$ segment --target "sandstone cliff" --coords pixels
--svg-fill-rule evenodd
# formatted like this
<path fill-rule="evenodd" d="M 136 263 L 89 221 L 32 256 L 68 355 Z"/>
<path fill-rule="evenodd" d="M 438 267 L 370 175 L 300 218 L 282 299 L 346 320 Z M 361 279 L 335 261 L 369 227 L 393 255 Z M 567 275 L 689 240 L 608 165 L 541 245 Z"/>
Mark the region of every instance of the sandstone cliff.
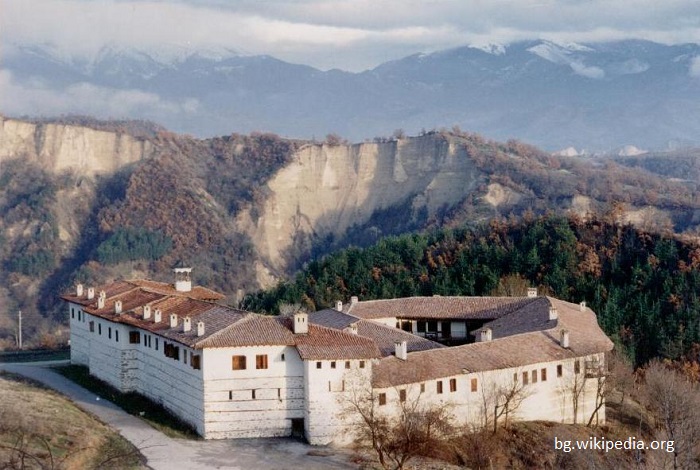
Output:
<path fill-rule="evenodd" d="M 70 169 L 81 175 L 90 175 L 110 173 L 127 164 L 139 161 L 152 155 L 155 147 L 149 141 L 135 138 L 127 134 L 97 130 L 81 126 L 57 124 L 38 124 L 30 122 L 0 117 L 0 165 L 4 160 L 21 157 L 38 164 L 47 171 L 57 172 Z"/>
<path fill-rule="evenodd" d="M 367 143 L 352 145 L 307 145 L 297 151 L 292 162 L 277 172 L 265 187 L 266 196 L 261 206 L 243 211 L 238 218 L 238 227 L 250 235 L 259 256 L 277 273 L 286 271 L 286 253 L 301 234 L 316 240 L 330 234 L 340 238 L 351 226 L 366 223 L 376 211 L 395 207 L 410 218 L 422 211 L 432 215 L 444 205 L 451 206 L 461 201 L 476 185 L 480 174 L 472 160 L 468 158 L 463 147 L 438 134 L 383 143 Z"/>

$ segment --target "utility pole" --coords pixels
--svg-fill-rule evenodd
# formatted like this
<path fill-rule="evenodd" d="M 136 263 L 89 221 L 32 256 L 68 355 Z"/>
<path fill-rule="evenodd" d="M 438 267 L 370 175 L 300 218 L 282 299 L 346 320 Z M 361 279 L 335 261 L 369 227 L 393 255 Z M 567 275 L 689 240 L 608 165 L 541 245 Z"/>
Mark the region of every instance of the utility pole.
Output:
<path fill-rule="evenodd" d="M 22 314 L 21 310 L 19 310 L 18 317 L 18 347 L 21 351 L 22 347 Z"/>

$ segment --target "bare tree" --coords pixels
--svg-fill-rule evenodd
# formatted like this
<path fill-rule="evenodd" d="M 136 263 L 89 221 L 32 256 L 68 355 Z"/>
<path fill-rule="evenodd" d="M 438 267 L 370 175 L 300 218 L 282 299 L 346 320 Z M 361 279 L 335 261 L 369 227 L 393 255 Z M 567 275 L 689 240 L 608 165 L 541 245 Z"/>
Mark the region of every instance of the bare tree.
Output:
<path fill-rule="evenodd" d="M 614 390 L 620 394 L 620 407 L 624 404 L 625 397 L 631 394 L 635 386 L 634 370 L 629 359 L 617 351 L 614 351 L 606 356 L 607 368 L 609 372 L 608 380 L 610 388 Z"/>
<path fill-rule="evenodd" d="M 700 456 L 700 391 L 697 384 L 693 384 L 676 371 L 670 370 L 658 361 L 654 361 L 645 369 L 645 378 L 646 386 L 644 400 L 646 404 L 653 413 L 656 421 L 657 433 L 657 440 L 673 441 L 673 451 L 665 453 L 668 457 L 662 464 L 665 468 L 682 469 L 697 469 Z"/>
<path fill-rule="evenodd" d="M 306 309 L 299 303 L 294 303 L 292 304 L 288 303 L 284 303 L 279 305 L 279 317 L 293 317 L 297 313 L 303 312 L 306 313 Z"/>
<path fill-rule="evenodd" d="M 384 469 L 403 469 L 407 462 L 419 455 L 424 455 L 438 443 L 440 439 L 452 433 L 451 417 L 446 406 L 427 406 L 421 402 L 421 393 L 413 393 L 412 387 L 402 387 L 403 393 L 396 389 L 396 395 L 402 397 L 397 404 L 387 404 L 384 397 L 381 406 L 379 395 L 372 390 L 370 386 L 353 381 L 349 391 L 344 397 L 344 419 L 351 423 L 358 445 L 369 445 L 375 452 L 379 462 Z"/>
<path fill-rule="evenodd" d="M 514 373 L 513 381 L 496 381 L 490 374 L 480 373 L 481 389 L 481 430 L 492 429 L 494 433 L 497 428 L 499 420 L 504 417 L 503 425 L 507 427 L 510 419 L 514 416 L 524 400 L 532 393 L 519 378 L 523 375 L 520 369 Z"/>
<path fill-rule="evenodd" d="M 562 395 L 564 403 L 563 404 L 566 409 L 567 403 L 571 404 L 573 415 L 573 424 L 577 424 L 581 400 L 582 398 L 583 392 L 586 386 L 586 375 L 580 371 L 574 370 L 574 373 L 566 380 L 563 383 L 560 387 L 560 391 Z"/>

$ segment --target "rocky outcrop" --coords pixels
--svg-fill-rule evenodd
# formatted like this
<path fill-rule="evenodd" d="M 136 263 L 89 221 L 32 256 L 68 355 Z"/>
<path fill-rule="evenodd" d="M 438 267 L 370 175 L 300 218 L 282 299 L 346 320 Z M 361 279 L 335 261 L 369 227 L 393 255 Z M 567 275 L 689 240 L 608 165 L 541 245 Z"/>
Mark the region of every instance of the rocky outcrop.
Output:
<path fill-rule="evenodd" d="M 261 259 L 275 272 L 282 272 L 287 268 L 285 254 L 300 235 L 320 239 L 330 234 L 340 238 L 350 226 L 367 222 L 376 211 L 396 207 L 410 217 L 414 217 L 421 211 L 431 215 L 441 207 L 458 203 L 476 186 L 480 173 L 463 148 L 444 135 L 434 134 L 383 143 L 367 143 L 352 145 L 308 145 L 298 150 L 292 162 L 279 171 L 264 188 L 266 194 L 261 206 L 241 213 L 237 222 L 241 230 L 249 234 Z"/>
<path fill-rule="evenodd" d="M 23 158 L 39 164 L 47 171 L 58 172 L 65 170 L 72 170 L 81 175 L 91 175 L 111 173 L 123 166 L 150 157 L 155 149 L 151 142 L 124 133 L 103 131 L 80 126 L 49 123 L 41 124 L 0 117 L 0 164 L 4 160 L 15 158 Z"/>

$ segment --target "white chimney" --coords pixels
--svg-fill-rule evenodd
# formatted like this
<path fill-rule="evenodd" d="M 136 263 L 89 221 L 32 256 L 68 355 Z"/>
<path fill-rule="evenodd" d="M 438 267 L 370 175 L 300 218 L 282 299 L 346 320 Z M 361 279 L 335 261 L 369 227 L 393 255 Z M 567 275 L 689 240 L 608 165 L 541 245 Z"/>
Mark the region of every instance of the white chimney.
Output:
<path fill-rule="evenodd" d="M 299 312 L 299 313 L 294 314 L 294 321 L 293 330 L 295 334 L 308 334 L 308 313 Z"/>
<path fill-rule="evenodd" d="M 337 301 L 336 302 L 335 309 L 338 311 L 342 311 L 343 309 L 343 302 L 339 300 Z"/>
<path fill-rule="evenodd" d="M 176 277 L 175 286 L 176 292 L 190 292 L 192 289 L 191 274 L 192 268 L 176 268 L 174 270 Z"/>
<path fill-rule="evenodd" d="M 551 307 L 549 309 L 549 320 L 552 321 L 557 320 L 558 318 L 558 313 L 556 309 L 557 308 Z"/>
<path fill-rule="evenodd" d="M 87 291 L 87 297 L 89 300 L 93 299 L 95 295 L 95 291 L 94 287 L 89 287 Z"/>
<path fill-rule="evenodd" d="M 116 300 L 114 306 L 115 310 L 115 314 L 121 314 L 123 305 L 121 300 Z"/>
<path fill-rule="evenodd" d="M 104 298 L 106 298 L 106 292 L 103 290 L 102 289 L 99 293 L 99 297 Z"/>
<path fill-rule="evenodd" d="M 151 306 L 149 305 L 145 305 L 143 308 L 143 319 L 145 320 L 150 319 L 151 315 Z"/>
<path fill-rule="evenodd" d="M 586 302 L 584 301 L 583 300 L 580 304 L 580 310 L 581 312 L 585 312 L 586 308 Z"/>
<path fill-rule="evenodd" d="M 183 319 L 183 324 L 182 331 L 185 332 L 189 332 L 191 329 L 191 318 L 188 316 Z"/>
<path fill-rule="evenodd" d="M 480 331 L 479 338 L 479 342 L 487 342 L 492 340 L 492 332 L 491 328 L 485 328 L 481 330 Z"/>
<path fill-rule="evenodd" d="M 352 306 L 356 305 L 359 301 L 359 300 L 358 296 L 352 296 L 351 298 L 350 305 Z"/>
<path fill-rule="evenodd" d="M 79 283 L 76 287 L 76 296 L 81 297 L 83 296 L 84 290 L 83 284 Z"/>
<path fill-rule="evenodd" d="M 349 332 L 353 334 L 358 334 L 358 328 L 357 323 L 354 323 L 349 326 Z"/>
<path fill-rule="evenodd" d="M 569 331 L 564 329 L 560 331 L 560 344 L 562 348 L 569 348 Z"/>
<path fill-rule="evenodd" d="M 205 333 L 205 325 L 203 321 L 199 321 L 197 324 L 197 336 L 200 337 L 204 335 Z"/>
<path fill-rule="evenodd" d="M 98 309 L 100 309 L 104 308 L 106 298 L 101 295 L 98 298 Z"/>
<path fill-rule="evenodd" d="M 527 297 L 529 298 L 533 298 L 537 297 L 537 288 L 534 288 L 532 287 L 527 289 Z"/>
<path fill-rule="evenodd" d="M 399 359 L 404 361 L 407 360 L 407 343 L 406 341 L 403 341 L 399 342 L 395 342 L 395 356 Z"/>
<path fill-rule="evenodd" d="M 177 314 L 172 313 L 169 318 L 170 320 L 170 328 L 174 328 L 177 327 L 178 321 L 178 319 Z"/>
<path fill-rule="evenodd" d="M 162 311 L 159 309 L 155 309 L 154 314 L 154 322 L 157 323 L 161 322 L 162 318 Z"/>

